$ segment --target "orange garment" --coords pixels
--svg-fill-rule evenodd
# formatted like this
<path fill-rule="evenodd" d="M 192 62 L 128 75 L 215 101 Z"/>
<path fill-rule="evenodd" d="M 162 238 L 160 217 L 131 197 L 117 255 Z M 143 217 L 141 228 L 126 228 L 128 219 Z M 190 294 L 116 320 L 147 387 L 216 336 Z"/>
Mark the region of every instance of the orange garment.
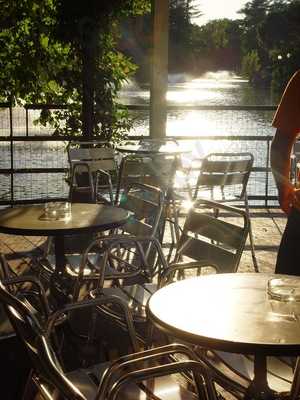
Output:
<path fill-rule="evenodd" d="M 273 120 L 272 125 L 277 128 L 282 132 L 286 134 L 290 134 L 296 137 L 300 132 L 300 70 L 298 70 L 291 78 L 287 86 L 286 87 L 279 104 Z"/>

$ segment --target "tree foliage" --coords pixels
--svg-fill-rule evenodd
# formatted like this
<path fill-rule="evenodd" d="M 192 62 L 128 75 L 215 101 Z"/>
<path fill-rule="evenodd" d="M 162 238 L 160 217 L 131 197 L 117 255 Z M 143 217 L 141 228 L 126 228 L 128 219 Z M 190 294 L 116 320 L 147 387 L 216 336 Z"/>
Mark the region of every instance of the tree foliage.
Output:
<path fill-rule="evenodd" d="M 251 59 L 251 55 L 256 54 L 257 61 L 253 65 L 253 69 L 249 68 L 249 62 L 247 70 L 243 70 L 246 76 L 253 82 L 270 84 L 276 89 L 282 89 L 285 85 L 289 77 L 299 68 L 300 62 L 300 0 L 290 0 L 286 1 L 282 0 L 253 0 L 245 4 L 245 6 L 240 12 L 244 14 L 243 27 L 242 50 L 244 56 L 243 65 L 247 65 L 247 60 Z M 259 63 L 259 71 L 256 70 Z"/>
<path fill-rule="evenodd" d="M 108 2 L 93 0 L 82 1 L 77 0 L 13 0 L 9 2 L 2 1 L 0 21 L 0 91 L 2 100 L 10 99 L 19 104 L 25 103 L 44 103 L 67 104 L 69 109 L 57 111 L 53 114 L 45 111 L 41 116 L 41 123 L 50 123 L 56 127 L 55 133 L 83 134 L 87 136 L 96 135 L 108 140 L 122 134 L 128 129 L 130 123 L 126 110 L 117 106 L 116 97 L 123 81 L 134 72 L 136 68 L 129 58 L 117 50 L 116 44 L 119 34 L 118 26 L 121 20 L 129 16 L 142 14 L 149 11 L 149 0 L 112 0 Z M 61 120 L 67 124 L 62 128 Z"/>

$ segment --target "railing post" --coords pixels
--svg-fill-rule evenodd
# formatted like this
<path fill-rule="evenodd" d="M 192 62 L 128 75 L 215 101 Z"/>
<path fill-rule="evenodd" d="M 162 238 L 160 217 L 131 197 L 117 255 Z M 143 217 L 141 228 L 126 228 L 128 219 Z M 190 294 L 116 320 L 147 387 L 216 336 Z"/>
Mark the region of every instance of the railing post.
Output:
<path fill-rule="evenodd" d="M 25 116 L 26 132 L 26 137 L 30 136 L 29 135 L 29 128 L 28 113 L 28 109 L 26 106 L 25 111 Z"/>
<path fill-rule="evenodd" d="M 268 138 L 267 141 L 267 151 L 266 160 L 265 185 L 265 206 L 267 209 L 268 205 L 268 199 L 269 181 L 269 163 L 270 145 L 270 138 Z"/>
<path fill-rule="evenodd" d="M 153 50 L 151 74 L 150 103 L 150 138 L 164 138 L 166 135 L 167 109 L 167 101 L 166 96 L 168 85 L 168 42 L 169 20 L 169 0 L 152 0 L 153 40 Z"/>
<path fill-rule="evenodd" d="M 14 166 L 13 147 L 13 123 L 12 106 L 12 102 L 9 106 L 9 110 L 10 130 L 10 190 L 11 206 L 13 205 L 14 199 Z"/>

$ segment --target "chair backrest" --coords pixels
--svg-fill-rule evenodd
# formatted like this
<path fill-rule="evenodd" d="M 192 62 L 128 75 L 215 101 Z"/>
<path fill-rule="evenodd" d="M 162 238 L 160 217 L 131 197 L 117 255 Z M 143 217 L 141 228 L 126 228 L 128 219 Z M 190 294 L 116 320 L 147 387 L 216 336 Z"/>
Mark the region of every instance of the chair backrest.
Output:
<path fill-rule="evenodd" d="M 210 198 L 219 201 L 226 201 L 228 198 L 238 200 L 244 198 L 248 181 L 253 164 L 254 159 L 252 153 L 211 153 L 203 159 L 200 169 L 195 190 L 193 194 L 193 198 L 194 200 L 198 198 L 199 191 L 201 190 L 201 197 L 204 197 L 203 189 L 209 189 Z"/>
<path fill-rule="evenodd" d="M 133 214 L 127 223 L 120 228 L 121 231 L 136 236 L 140 236 L 159 237 L 159 225 L 161 221 L 164 204 L 164 193 L 158 188 L 144 184 L 132 183 L 124 192 L 121 197 L 119 203 L 120 207 L 132 212 Z"/>
<path fill-rule="evenodd" d="M 189 212 L 186 218 L 181 236 L 178 243 L 175 258 L 176 263 L 184 257 L 194 261 L 204 260 L 209 262 L 218 267 L 218 272 L 236 272 L 245 244 L 249 229 L 249 218 L 246 212 L 238 208 L 207 200 L 198 200 Z M 229 223 L 228 217 L 231 218 Z"/>
<path fill-rule="evenodd" d="M 115 154 L 115 150 L 106 142 L 99 141 L 97 142 L 70 142 L 70 143 L 67 149 L 69 162 L 71 167 L 78 165 L 78 172 L 85 171 L 89 168 L 90 172 L 96 172 L 97 170 L 112 171 L 116 169 Z M 86 166 L 83 164 L 86 163 Z"/>
<path fill-rule="evenodd" d="M 120 166 L 116 197 L 116 202 L 118 202 L 122 190 L 126 190 L 132 183 L 142 183 L 157 187 L 166 192 L 173 184 L 177 166 L 177 158 L 173 155 L 154 154 L 156 155 L 149 155 L 145 156 L 139 155 L 128 155 L 122 158 Z"/>
<path fill-rule="evenodd" d="M 93 202 L 97 200 L 97 196 L 105 202 L 108 201 L 105 196 L 101 196 L 101 188 L 109 191 L 109 202 L 113 202 L 113 189 L 112 184 L 113 180 L 116 180 L 118 168 L 115 156 L 115 150 L 109 143 L 101 141 L 90 141 L 88 142 L 70 142 L 67 148 L 70 167 L 70 174 L 69 178 L 70 186 L 70 194 L 69 192 L 70 201 L 84 201 Z"/>

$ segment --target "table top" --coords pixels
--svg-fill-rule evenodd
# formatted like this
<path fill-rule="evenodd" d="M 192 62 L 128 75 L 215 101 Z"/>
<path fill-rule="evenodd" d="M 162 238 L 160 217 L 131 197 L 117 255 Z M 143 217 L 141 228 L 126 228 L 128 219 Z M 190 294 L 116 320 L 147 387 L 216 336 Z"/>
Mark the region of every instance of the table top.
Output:
<path fill-rule="evenodd" d="M 44 205 L 35 205 L 10 208 L 0 211 L 0 232 L 11 234 L 32 236 L 36 235 L 43 236 L 54 235 L 52 236 L 65 235 L 69 235 L 78 233 L 89 232 L 100 230 L 108 230 L 123 225 L 132 214 L 126 210 L 116 207 L 99 204 L 79 203 L 72 203 L 71 208 L 71 217 L 64 220 L 50 220 L 45 218 Z"/>
<path fill-rule="evenodd" d="M 177 155 L 190 152 L 191 150 L 178 145 L 176 143 L 156 144 L 158 143 L 144 142 L 146 143 L 138 144 L 133 143 L 116 146 L 116 150 L 120 152 L 126 153 L 149 154 L 154 154 Z"/>
<path fill-rule="evenodd" d="M 299 311 L 299 316 L 281 316 L 275 311 L 267 292 L 268 279 L 281 277 L 296 278 L 285 275 L 280 275 L 257 273 L 229 273 L 227 274 L 216 274 L 182 280 L 171 284 L 159 290 L 151 296 L 147 306 L 147 311 L 150 318 L 160 329 L 173 336 L 186 341 L 219 350 L 247 354 L 284 355 L 294 355 L 300 353 L 300 303 L 295 304 Z"/>

